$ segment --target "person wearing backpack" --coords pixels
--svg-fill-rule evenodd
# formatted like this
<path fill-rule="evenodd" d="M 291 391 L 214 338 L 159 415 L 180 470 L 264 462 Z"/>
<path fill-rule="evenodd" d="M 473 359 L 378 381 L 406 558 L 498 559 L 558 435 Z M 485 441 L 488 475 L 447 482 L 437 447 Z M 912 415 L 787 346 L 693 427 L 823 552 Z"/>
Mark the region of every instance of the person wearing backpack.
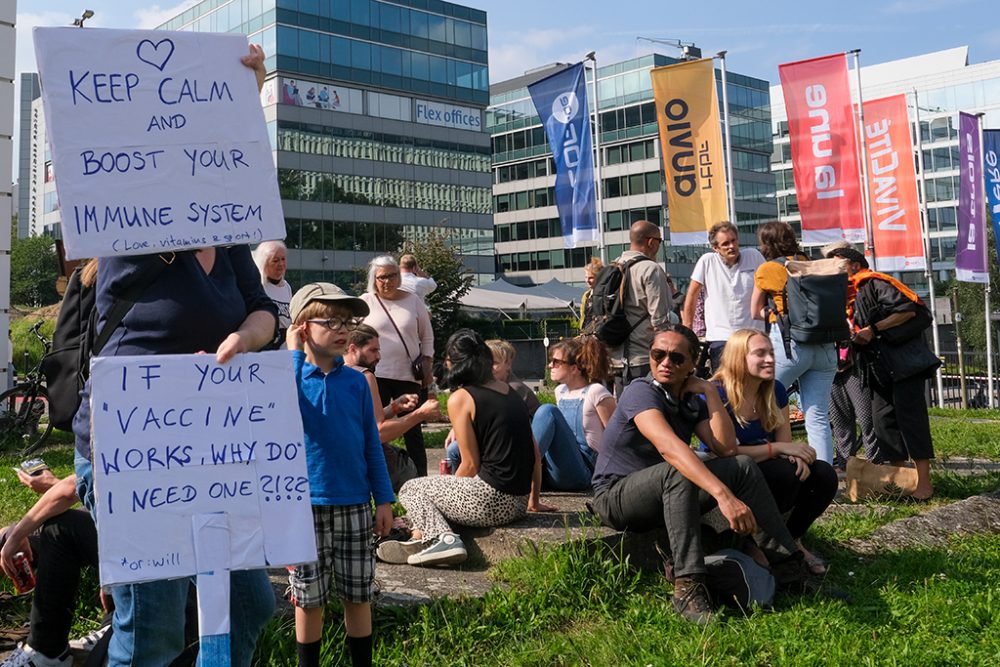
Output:
<path fill-rule="evenodd" d="M 802 282 L 800 291 L 789 290 L 789 270 L 785 265 L 790 261 L 802 262 L 810 260 L 800 248 L 793 229 L 785 222 L 772 221 L 761 225 L 758 232 L 760 251 L 767 261 L 756 270 L 751 306 L 755 318 L 768 321 L 770 328 L 770 335 L 775 351 L 776 379 L 787 388 L 797 381 L 809 445 L 816 450 L 818 459 L 833 464 L 832 436 L 829 421 L 829 403 L 833 382 L 837 369 L 837 355 L 836 342 L 840 336 L 847 337 L 846 323 L 843 317 L 847 285 L 846 274 L 835 276 L 828 281 L 834 285 L 831 294 L 820 299 L 836 317 L 836 325 L 830 323 L 830 331 L 821 330 L 825 324 L 821 317 L 799 318 L 797 308 L 807 305 L 792 299 L 806 300 L 808 287 L 827 288 L 827 282 Z M 837 300 L 835 293 L 842 284 L 842 293 Z M 805 342 L 811 340 L 824 342 Z"/>
<path fill-rule="evenodd" d="M 611 265 L 602 269 L 593 287 L 589 308 L 599 328 L 590 331 L 609 346 L 616 397 L 633 380 L 647 375 L 650 371 L 648 353 L 654 334 L 670 324 L 673 299 L 666 272 L 655 260 L 663 240 L 660 228 L 649 221 L 641 220 L 631 224 L 629 233 L 630 247 Z M 624 315 L 620 335 L 610 336 L 602 335 L 599 325 L 602 315 L 609 324 L 619 312 Z M 618 299 L 621 305 L 615 307 Z"/>

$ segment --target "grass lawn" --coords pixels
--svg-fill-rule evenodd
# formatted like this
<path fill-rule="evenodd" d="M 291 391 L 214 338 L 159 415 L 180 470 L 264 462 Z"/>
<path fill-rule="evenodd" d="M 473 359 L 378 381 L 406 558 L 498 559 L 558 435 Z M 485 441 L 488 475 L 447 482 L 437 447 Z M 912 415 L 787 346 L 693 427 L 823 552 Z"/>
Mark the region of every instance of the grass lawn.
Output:
<path fill-rule="evenodd" d="M 442 600 L 415 609 L 381 608 L 376 611 L 376 665 L 881 665 L 1000 665 L 1000 535 L 953 537 L 946 548 L 904 550 L 863 557 L 847 548 L 847 540 L 866 536 L 881 525 L 929 509 L 905 504 L 873 504 L 830 514 L 810 532 L 807 541 L 831 559 L 830 582 L 854 596 L 851 604 L 816 596 L 779 596 L 773 611 L 727 612 L 707 629 L 687 625 L 670 611 L 670 586 L 658 575 L 636 573 L 608 550 L 592 553 L 575 544 L 499 564 L 491 573 L 498 585 L 482 599 Z M 971 421 L 1000 415 L 944 411 L 931 422 L 939 458 L 971 456 L 1000 460 L 1000 424 Z M 289 618 L 274 618 L 257 648 L 260 665 L 295 665 L 294 633 Z M 941 470 L 934 472 L 938 505 L 1000 487 L 1000 472 L 969 478 Z M 10 522 L 26 510 L 35 496 L 19 484 L 11 469 L 16 460 L 0 456 L 0 522 Z M 323 664 L 348 665 L 337 607 L 329 608 Z M 73 453 L 64 445 L 42 453 L 58 475 L 71 471 Z M 98 611 L 93 607 L 94 577 L 88 578 L 78 628 L 88 630 Z M 0 615 L 6 624 L 27 611 L 21 603 Z"/>

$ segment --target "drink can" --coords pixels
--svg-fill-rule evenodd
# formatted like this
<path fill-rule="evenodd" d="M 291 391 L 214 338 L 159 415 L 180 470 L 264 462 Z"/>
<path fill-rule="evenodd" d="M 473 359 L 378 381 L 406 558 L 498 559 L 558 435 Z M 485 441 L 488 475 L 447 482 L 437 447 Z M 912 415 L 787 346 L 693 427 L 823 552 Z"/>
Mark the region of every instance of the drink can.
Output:
<path fill-rule="evenodd" d="M 439 475 L 450 475 L 451 473 L 449 461 L 447 458 L 442 458 L 439 463 Z"/>
<path fill-rule="evenodd" d="M 24 552 L 18 552 L 14 557 L 15 574 L 14 581 L 15 588 L 18 594 L 21 595 L 31 592 L 35 587 L 36 583 L 34 574 L 30 563 Z"/>

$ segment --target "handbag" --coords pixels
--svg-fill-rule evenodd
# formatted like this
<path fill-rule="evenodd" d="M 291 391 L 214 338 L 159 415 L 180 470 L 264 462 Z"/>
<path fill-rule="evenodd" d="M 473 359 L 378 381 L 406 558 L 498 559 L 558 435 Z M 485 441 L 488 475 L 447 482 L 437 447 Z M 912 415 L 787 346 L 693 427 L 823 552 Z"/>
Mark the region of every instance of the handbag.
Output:
<path fill-rule="evenodd" d="M 899 381 L 917 377 L 930 377 L 941 364 L 941 360 L 929 349 L 922 337 L 917 336 L 901 344 L 888 344 L 880 342 L 876 350 L 877 357 L 875 362 L 881 365 L 892 381 Z"/>
<path fill-rule="evenodd" d="M 917 485 L 917 472 L 915 468 L 900 467 L 882 464 L 876 464 L 864 459 L 849 456 L 846 467 L 846 494 L 852 503 L 870 497 L 882 495 L 896 496 L 901 497 L 912 494 Z"/>
<path fill-rule="evenodd" d="M 410 362 L 410 369 L 415 381 L 423 386 L 424 380 L 424 374 L 422 360 L 422 355 L 418 354 L 416 358 L 411 358 L 407 344 L 400 330 L 394 321 L 386 306 L 379 296 L 375 294 L 376 299 L 379 303 L 393 327 L 398 337 L 404 348 L 405 353 Z"/>
<path fill-rule="evenodd" d="M 931 326 L 933 319 L 928 307 L 924 304 L 920 303 L 915 311 L 915 316 L 911 318 L 902 324 L 884 330 L 880 332 L 882 340 L 892 345 L 899 345 L 910 341 L 919 338 L 924 331 Z"/>

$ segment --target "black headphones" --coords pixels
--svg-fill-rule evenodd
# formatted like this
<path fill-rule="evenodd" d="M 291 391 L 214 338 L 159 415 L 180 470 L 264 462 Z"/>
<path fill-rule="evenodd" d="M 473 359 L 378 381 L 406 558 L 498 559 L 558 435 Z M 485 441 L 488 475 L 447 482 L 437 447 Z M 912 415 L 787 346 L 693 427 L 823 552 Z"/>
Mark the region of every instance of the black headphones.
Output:
<path fill-rule="evenodd" d="M 666 410 L 667 415 L 671 417 L 680 417 L 689 421 L 694 421 L 698 418 L 700 411 L 700 402 L 697 395 L 692 392 L 685 392 L 679 399 L 673 396 L 667 388 L 653 378 L 651 373 L 648 377 L 652 385 L 658 388 L 662 391 L 665 398 Z"/>

